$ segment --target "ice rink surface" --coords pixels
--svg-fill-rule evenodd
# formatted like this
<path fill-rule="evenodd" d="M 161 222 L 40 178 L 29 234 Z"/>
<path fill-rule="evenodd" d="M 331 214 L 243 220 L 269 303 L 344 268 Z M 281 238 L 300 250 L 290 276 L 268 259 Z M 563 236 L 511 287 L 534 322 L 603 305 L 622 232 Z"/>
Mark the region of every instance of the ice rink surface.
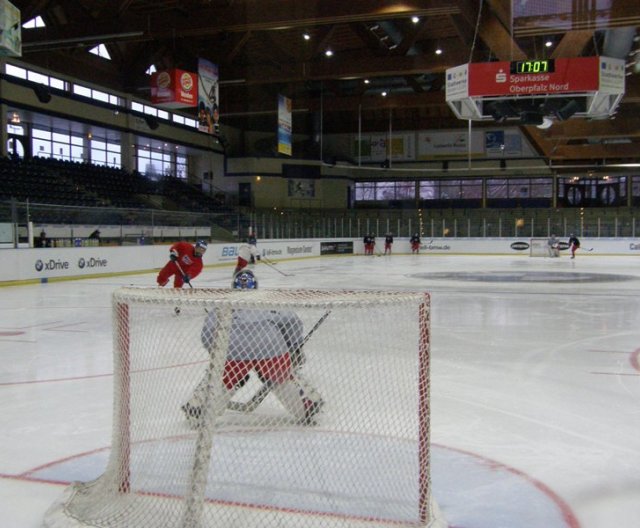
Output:
<path fill-rule="evenodd" d="M 578 254 L 577 259 L 473 256 L 408 255 L 322 258 L 279 263 L 273 268 L 261 262 L 256 268 L 261 287 L 355 288 L 416 290 L 432 292 L 432 430 L 433 494 L 452 528 L 637 528 L 640 524 L 640 258 Z M 111 292 L 122 285 L 155 285 L 154 273 L 0 288 L 0 527 L 38 528 L 45 511 L 72 479 L 97 476 L 102 472 L 111 440 L 112 389 Z M 231 267 L 208 268 L 193 282 L 196 287 L 227 287 L 230 283 Z"/>

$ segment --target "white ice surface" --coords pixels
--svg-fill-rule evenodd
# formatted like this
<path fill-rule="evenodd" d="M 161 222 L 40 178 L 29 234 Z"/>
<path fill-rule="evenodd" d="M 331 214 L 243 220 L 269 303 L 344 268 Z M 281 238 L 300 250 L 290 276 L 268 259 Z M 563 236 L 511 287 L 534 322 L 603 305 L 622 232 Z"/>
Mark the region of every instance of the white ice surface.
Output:
<path fill-rule="evenodd" d="M 432 394 L 433 493 L 448 521 L 457 528 L 536 527 L 635 528 L 640 525 L 640 262 L 636 257 L 605 257 L 580 253 L 575 260 L 519 257 L 412 256 L 327 258 L 276 264 L 289 278 L 260 263 L 256 269 L 262 287 L 376 288 L 432 291 Z M 122 285 L 154 285 L 154 274 L 0 288 L 0 526 L 11 528 L 37 528 L 47 507 L 62 493 L 70 457 L 76 472 L 100 472 L 99 452 L 111 442 L 111 291 Z M 232 268 L 207 269 L 193 283 L 202 287 L 228 286 Z M 605 274 L 629 280 L 596 282 Z M 463 273 L 466 280 L 436 274 Z"/>

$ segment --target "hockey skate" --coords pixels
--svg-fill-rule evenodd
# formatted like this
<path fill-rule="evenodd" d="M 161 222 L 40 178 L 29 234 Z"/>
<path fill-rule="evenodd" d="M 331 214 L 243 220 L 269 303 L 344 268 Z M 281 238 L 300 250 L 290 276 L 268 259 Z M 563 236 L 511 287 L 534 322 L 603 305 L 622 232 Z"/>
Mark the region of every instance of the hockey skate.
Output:
<path fill-rule="evenodd" d="M 320 411 L 324 405 L 324 401 L 321 399 L 317 401 L 313 401 L 308 398 L 304 398 L 303 400 L 305 408 L 305 416 L 300 422 L 301 425 L 309 426 L 313 426 L 317 425 L 317 424 L 314 418 Z"/>

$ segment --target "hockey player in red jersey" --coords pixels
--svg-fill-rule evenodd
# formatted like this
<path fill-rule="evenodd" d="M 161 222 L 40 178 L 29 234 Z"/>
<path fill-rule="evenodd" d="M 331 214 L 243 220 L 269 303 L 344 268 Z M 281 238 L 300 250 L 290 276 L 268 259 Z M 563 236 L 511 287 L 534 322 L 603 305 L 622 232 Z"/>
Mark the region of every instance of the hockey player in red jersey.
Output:
<path fill-rule="evenodd" d="M 578 238 L 572 233 L 571 232 L 568 243 L 571 255 L 570 259 L 574 259 L 576 250 L 580 248 L 580 242 Z"/>
<path fill-rule="evenodd" d="M 392 246 L 394 241 L 393 237 L 391 233 L 392 232 L 388 232 L 385 237 L 384 255 L 388 255 L 387 254 L 391 255 Z"/>
<path fill-rule="evenodd" d="M 418 254 L 419 252 L 421 242 L 420 237 L 418 233 L 415 233 L 410 239 L 410 241 L 412 253 Z"/>
<path fill-rule="evenodd" d="M 187 242 L 178 242 L 172 245 L 170 249 L 170 261 L 162 268 L 157 277 L 157 283 L 161 286 L 165 286 L 169 281 L 172 275 L 174 277 L 174 288 L 181 288 L 185 282 L 189 284 L 191 280 L 199 275 L 203 267 L 202 257 L 206 251 L 207 247 L 207 242 L 200 240 L 194 245 Z"/>

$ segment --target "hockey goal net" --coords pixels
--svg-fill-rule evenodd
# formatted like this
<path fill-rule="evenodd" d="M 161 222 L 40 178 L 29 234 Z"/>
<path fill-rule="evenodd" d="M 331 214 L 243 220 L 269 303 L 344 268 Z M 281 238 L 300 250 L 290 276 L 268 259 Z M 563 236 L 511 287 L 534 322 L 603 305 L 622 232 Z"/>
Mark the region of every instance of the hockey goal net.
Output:
<path fill-rule="evenodd" d="M 73 483 L 45 515 L 45 527 L 161 527 L 209 528 L 445 526 L 431 497 L 429 401 L 430 295 L 423 293 L 380 291 L 177 289 L 121 288 L 113 294 L 114 402 L 112 447 L 105 473 L 94 481 Z"/>
<path fill-rule="evenodd" d="M 549 244 L 549 238 L 530 238 L 529 249 L 530 249 L 529 256 L 532 257 L 555 257 L 559 256 L 559 254 L 556 243 L 556 248 L 552 248 Z"/>

